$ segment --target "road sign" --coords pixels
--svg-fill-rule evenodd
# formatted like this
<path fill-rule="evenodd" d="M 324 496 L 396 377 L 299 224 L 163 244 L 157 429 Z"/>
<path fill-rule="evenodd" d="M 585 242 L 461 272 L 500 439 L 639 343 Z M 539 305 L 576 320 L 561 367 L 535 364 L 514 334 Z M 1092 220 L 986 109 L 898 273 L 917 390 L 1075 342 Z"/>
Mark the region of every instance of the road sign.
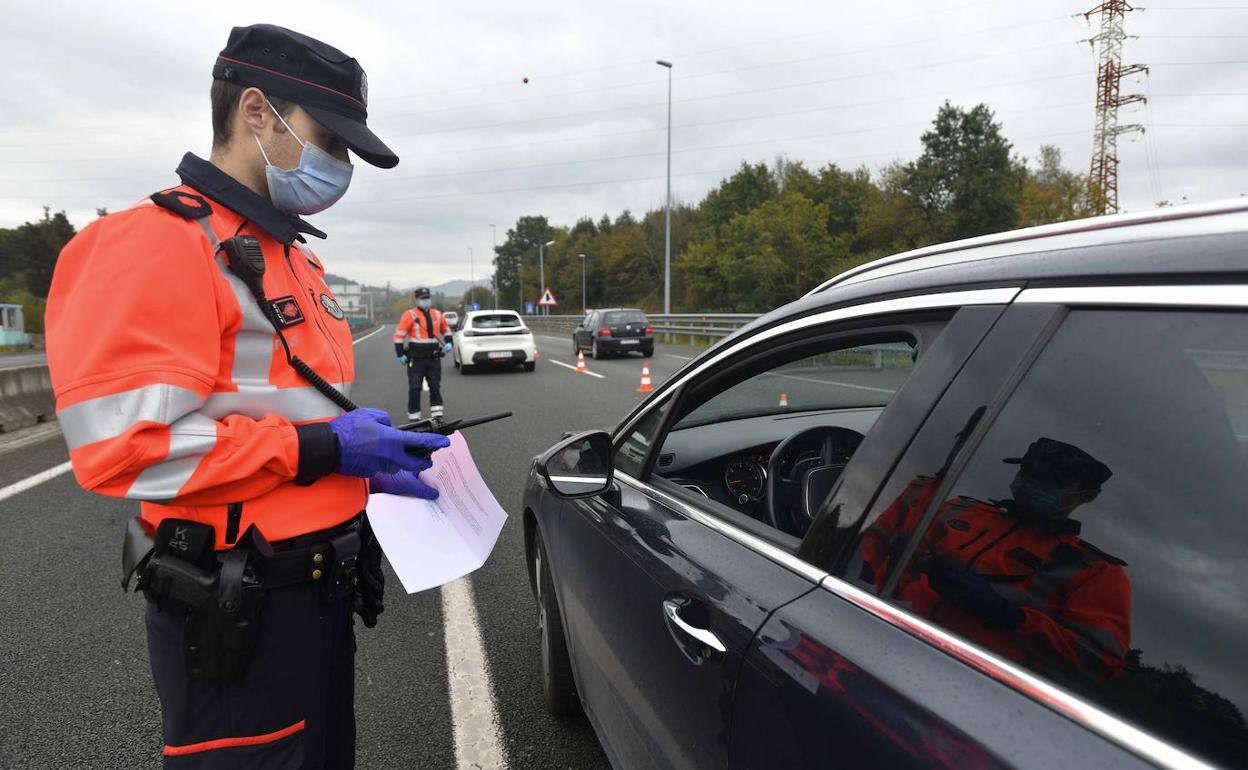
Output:
<path fill-rule="evenodd" d="M 535 307 L 533 301 L 525 301 L 525 314 L 530 315 L 535 315 Z"/>
<path fill-rule="evenodd" d="M 472 303 L 471 308 L 472 311 L 478 311 L 482 308 L 481 307 L 480 303 Z"/>
<path fill-rule="evenodd" d="M 538 303 L 541 306 L 554 306 L 558 304 L 550 288 L 547 287 Z"/>

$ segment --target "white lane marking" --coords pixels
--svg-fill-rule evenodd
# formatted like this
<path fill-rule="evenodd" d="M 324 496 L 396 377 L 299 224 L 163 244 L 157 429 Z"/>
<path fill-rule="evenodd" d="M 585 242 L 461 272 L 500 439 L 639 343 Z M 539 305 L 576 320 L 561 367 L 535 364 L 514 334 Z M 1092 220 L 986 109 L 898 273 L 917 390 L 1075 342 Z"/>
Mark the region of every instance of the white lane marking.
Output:
<path fill-rule="evenodd" d="M 577 371 L 575 366 L 553 359 L 546 359 L 547 363 L 552 363 L 576 372 Z M 604 376 L 590 371 L 588 371 L 581 373 L 597 378 L 602 379 L 606 378 Z"/>
<path fill-rule="evenodd" d="M 671 358 L 688 361 L 694 358 L 691 356 L 687 356 L 675 354 L 665 353 L 664 355 Z"/>
<path fill-rule="evenodd" d="M 0 490 L 0 501 L 21 493 L 72 470 L 72 464 L 68 461 L 62 464 L 46 470 L 8 486 Z"/>
<path fill-rule="evenodd" d="M 452 715 L 457 770 L 487 770 L 506 768 L 507 762 L 499 736 L 499 722 L 481 637 L 479 623 L 469 578 L 465 577 L 443 585 L 441 590 L 449 692 Z"/>
<path fill-rule="evenodd" d="M 383 324 L 375 330 L 360 338 L 353 341 L 352 345 L 357 345 L 362 342 L 370 338 L 386 328 Z"/>
<path fill-rule="evenodd" d="M 891 389 L 866 386 L 829 380 L 823 380 L 792 375 L 788 375 L 769 372 L 763 376 L 767 376 L 824 385 L 830 385 L 853 389 L 892 394 L 896 393 L 896 389 Z"/>

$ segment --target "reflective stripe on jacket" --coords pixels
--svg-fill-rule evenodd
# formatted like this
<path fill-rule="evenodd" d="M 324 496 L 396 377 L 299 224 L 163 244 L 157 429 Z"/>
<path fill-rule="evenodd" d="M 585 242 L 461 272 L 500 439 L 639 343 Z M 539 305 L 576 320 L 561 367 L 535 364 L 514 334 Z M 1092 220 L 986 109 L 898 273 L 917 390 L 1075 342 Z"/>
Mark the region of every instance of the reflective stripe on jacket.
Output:
<path fill-rule="evenodd" d="M 420 345 L 441 345 L 445 335 L 449 333 L 449 325 L 441 311 L 431 308 L 428 311 L 433 328 L 429 329 L 426 324 L 423 311 L 417 308 L 411 308 L 404 312 L 396 326 L 393 338 L 394 343 L 402 349 L 409 343 Z"/>
<path fill-rule="evenodd" d="M 1130 583 L 1120 561 L 1097 550 L 1075 535 L 1043 533 L 999 506 L 960 496 L 943 502 L 897 582 L 895 598 L 916 612 L 1003 656 L 1028 665 L 1075 672 L 1098 681 L 1112 679 L 1122 672 L 1130 639 Z M 913 481 L 863 537 L 864 577 L 881 587 L 932 498 L 939 481 L 923 477 Z M 919 566 L 926 559 L 938 559 L 948 569 L 973 572 L 989 580 L 997 593 L 1022 609 L 1025 619 L 1020 629 L 1004 632 L 995 630 L 943 600 Z"/>
<path fill-rule="evenodd" d="M 299 466 L 299 440 L 294 426 L 330 420 L 341 411 L 290 368 L 275 332 L 244 284 L 227 270 L 211 241 L 240 234 L 256 236 L 265 256 L 264 292 L 285 322 L 284 333 L 292 352 L 346 393 L 354 380 L 352 336 L 334 301 L 317 258 L 300 244 L 285 245 L 219 203 L 205 219 L 189 220 L 146 201 L 127 210 L 102 217 L 84 229 L 61 252 L 51 287 L 46 318 L 48 357 L 60 420 L 77 480 L 86 490 L 142 501 L 141 517 L 152 526 L 169 517 L 195 520 L 215 527 L 218 548 L 228 547 L 227 532 L 237 537 L 253 523 L 272 541 L 338 525 L 365 507 L 368 489 L 365 480 L 331 473 L 304 487 L 293 483 Z M 196 193 L 184 185 L 176 191 Z"/>

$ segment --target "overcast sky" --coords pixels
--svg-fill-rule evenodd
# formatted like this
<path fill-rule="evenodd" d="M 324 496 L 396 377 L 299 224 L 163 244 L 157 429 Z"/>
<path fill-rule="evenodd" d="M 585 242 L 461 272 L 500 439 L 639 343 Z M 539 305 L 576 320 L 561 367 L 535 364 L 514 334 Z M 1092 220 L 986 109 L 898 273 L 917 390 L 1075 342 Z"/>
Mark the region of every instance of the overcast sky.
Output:
<path fill-rule="evenodd" d="M 0 73 L 0 227 L 38 218 L 44 205 L 65 210 L 79 228 L 102 206 L 115 211 L 177 181 L 172 172 L 186 149 L 207 156 L 210 144 L 208 92 L 213 61 L 233 25 L 273 22 L 319 38 L 355 56 L 369 74 L 370 124 L 403 159 L 387 172 L 360 163 L 345 200 L 311 220 L 331 235 L 315 247 L 331 271 L 371 283 L 430 284 L 469 276 L 468 248 L 474 248 L 476 276 L 489 275 L 492 222 L 501 240 L 520 215 L 547 214 L 556 225 L 663 205 L 667 75 L 653 60 L 673 60 L 673 186 L 675 198 L 695 202 L 743 160 L 769 162 L 781 153 L 808 165 L 879 166 L 918 154 L 920 135 L 944 98 L 962 105 L 987 102 L 1020 155 L 1034 158 L 1041 143 L 1057 145 L 1071 168 L 1085 170 L 1091 153 L 1096 60 L 1086 40 L 1096 29 L 1075 16 L 1095 2 L 919 0 L 848 4 L 817 0 L 636 2 L 416 2 L 324 3 L 12 2 L 1 0 L 0 41 L 7 65 Z M 1121 122 L 1147 124 L 1151 131 L 1120 140 L 1122 208 L 1137 211 L 1160 199 L 1205 201 L 1247 193 L 1248 3 L 1231 0 L 1160 0 L 1128 18 L 1124 62 L 1149 64 L 1152 73 L 1124 83 L 1123 91 L 1150 94 L 1148 108 L 1123 108 Z"/>

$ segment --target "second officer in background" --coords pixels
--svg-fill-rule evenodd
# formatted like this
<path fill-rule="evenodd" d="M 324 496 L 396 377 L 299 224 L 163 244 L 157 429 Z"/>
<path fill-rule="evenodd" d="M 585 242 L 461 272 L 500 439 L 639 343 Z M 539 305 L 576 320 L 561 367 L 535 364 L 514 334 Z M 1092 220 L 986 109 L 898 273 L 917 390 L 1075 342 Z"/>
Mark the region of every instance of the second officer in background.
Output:
<path fill-rule="evenodd" d="M 421 287 L 414 291 L 417 306 L 404 312 L 395 328 L 394 339 L 396 354 L 400 363 L 406 365 L 408 377 L 408 418 L 415 421 L 421 418 L 421 401 L 424 384 L 427 380 L 430 393 L 430 419 L 443 418 L 444 410 L 441 388 L 441 359 L 451 348 L 451 335 L 449 325 L 441 311 L 432 307 L 432 295 L 430 289 Z"/>

